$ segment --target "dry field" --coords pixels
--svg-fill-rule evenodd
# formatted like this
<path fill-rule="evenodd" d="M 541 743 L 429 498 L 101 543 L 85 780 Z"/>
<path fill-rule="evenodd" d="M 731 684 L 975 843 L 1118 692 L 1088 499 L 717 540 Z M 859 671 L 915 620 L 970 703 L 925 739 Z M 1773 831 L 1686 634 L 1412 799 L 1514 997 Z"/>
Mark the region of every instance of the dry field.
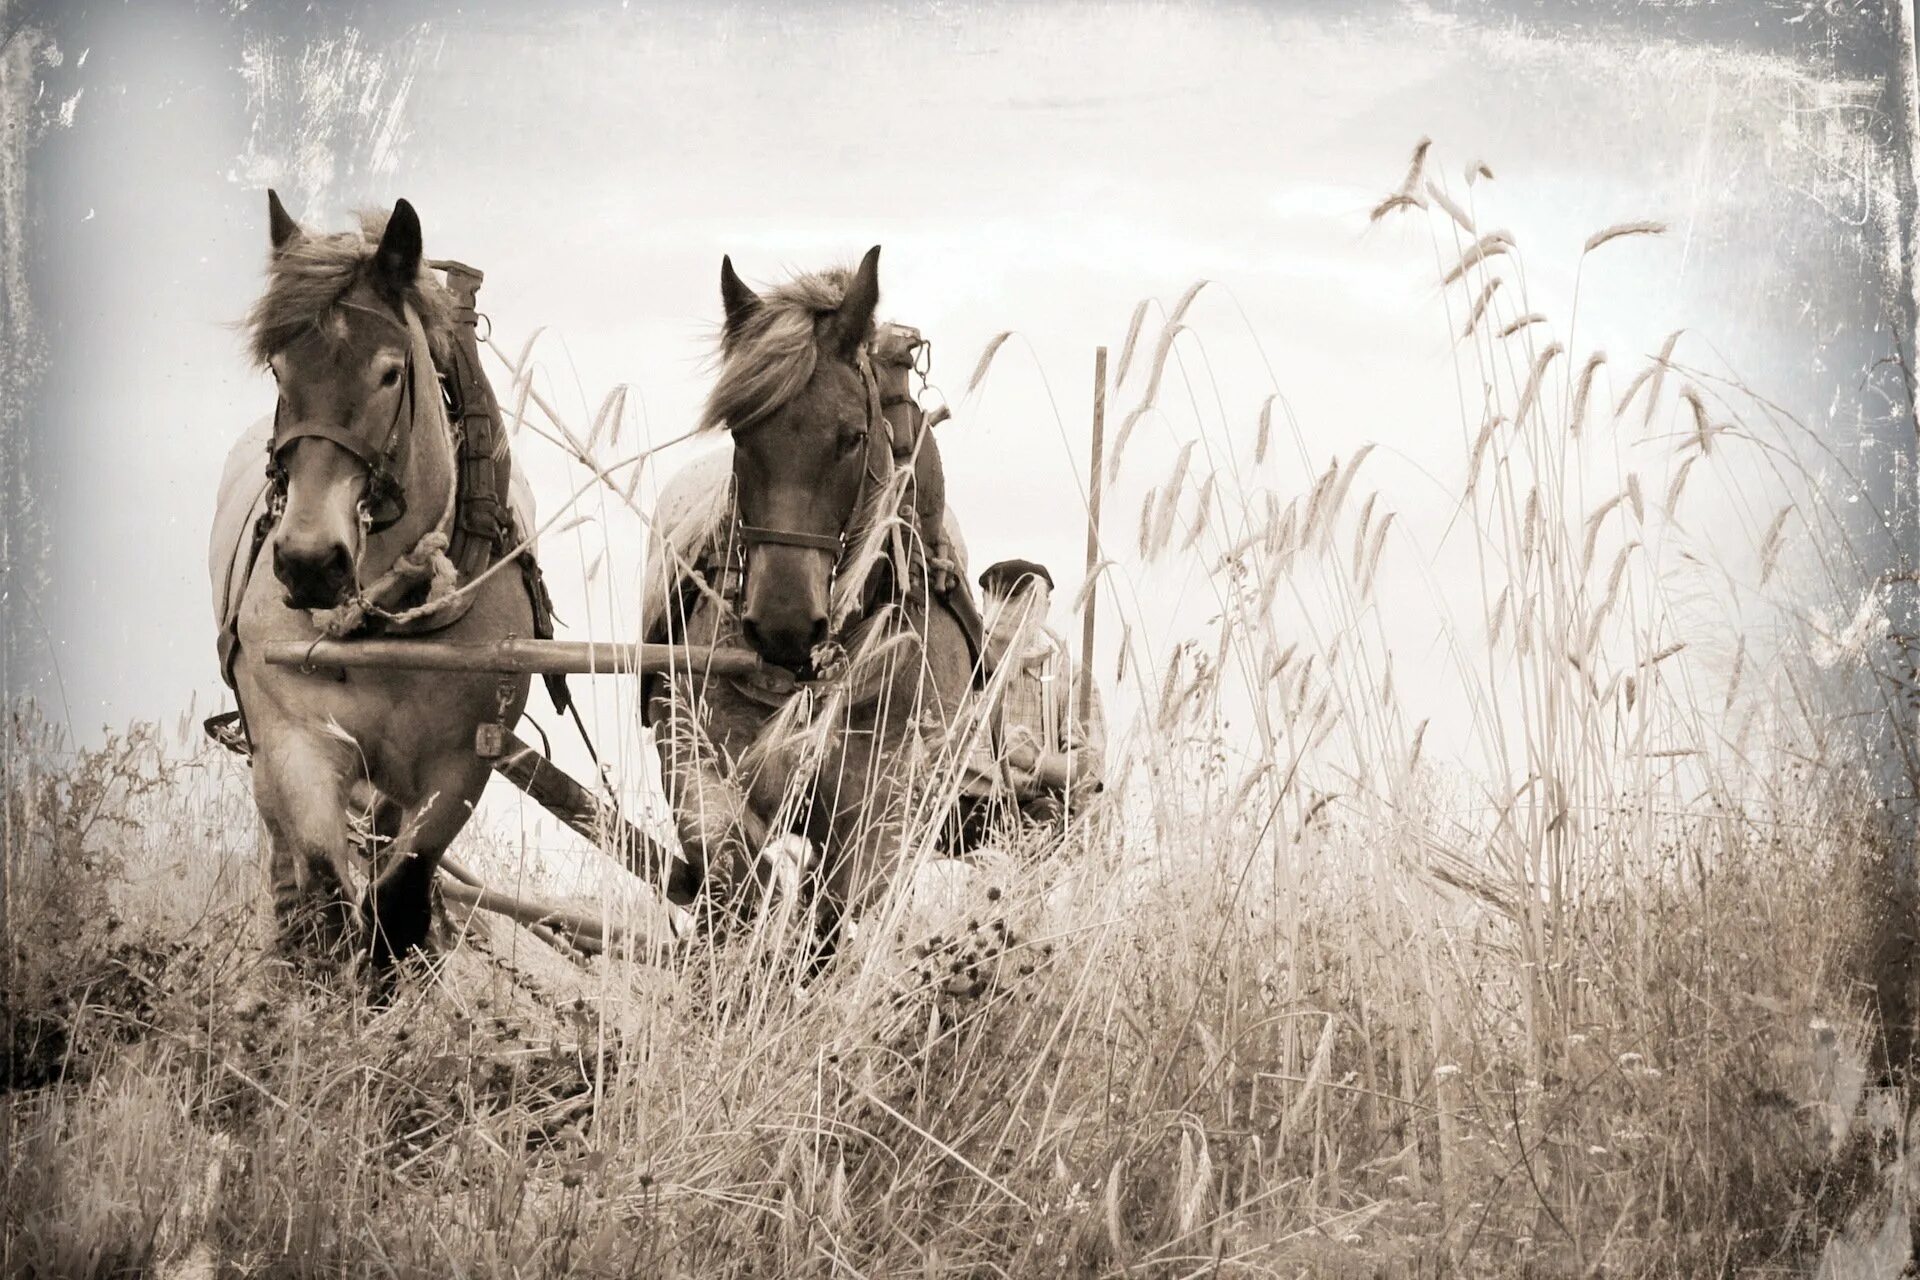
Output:
<path fill-rule="evenodd" d="M 1875 799 L 1911 714 L 1895 697 L 1885 595 L 1860 568 L 1876 556 L 1838 460 L 1767 400 L 1666 350 L 1602 357 L 1577 345 L 1574 320 L 1532 314 L 1518 245 L 1474 222 L 1475 175 L 1442 177 L 1423 152 L 1380 222 L 1420 219 L 1434 240 L 1436 318 L 1456 340 L 1459 395 L 1433 426 L 1458 436 L 1449 536 L 1474 569 L 1447 582 L 1444 658 L 1393 662 L 1379 583 L 1421 559 L 1360 449 L 1301 468 L 1269 461 L 1298 442 L 1277 394 L 1234 437 L 1189 446 L 1145 489 L 1135 541 L 1124 506 L 1107 523 L 1118 572 L 1196 566 L 1219 603 L 1201 634 L 1157 654 L 1129 631 L 1117 683 L 1137 695 L 1117 808 L 1058 848 L 1016 848 L 969 871 L 928 863 L 921 831 L 903 893 L 822 979 L 796 983 L 797 930 L 776 914 L 722 944 L 572 963 L 526 932 L 479 920 L 436 975 L 413 974 L 387 1006 L 293 976 L 262 957 L 261 876 L 243 769 L 174 728 L 135 727 L 98 750 L 68 751 L 27 707 L 12 712 L 6 757 L 5 1188 L 0 1270 L 28 1276 L 1243 1275 L 1895 1275 L 1909 1254 L 1920 1167 L 1908 1166 L 1903 1077 L 1912 1004 L 1894 974 L 1913 911 L 1884 854 L 1896 830 Z M 1152 426 L 1196 292 L 1156 316 L 1143 304 L 1119 353 L 1110 446 L 1116 477 Z M 1437 754 L 1395 687 L 1447 684 L 1471 711 L 1464 752 Z M 1638 223 L 1594 235 L 1583 273 L 1660 228 Z M 497 873 L 519 854 L 474 834 L 455 852 Z"/>

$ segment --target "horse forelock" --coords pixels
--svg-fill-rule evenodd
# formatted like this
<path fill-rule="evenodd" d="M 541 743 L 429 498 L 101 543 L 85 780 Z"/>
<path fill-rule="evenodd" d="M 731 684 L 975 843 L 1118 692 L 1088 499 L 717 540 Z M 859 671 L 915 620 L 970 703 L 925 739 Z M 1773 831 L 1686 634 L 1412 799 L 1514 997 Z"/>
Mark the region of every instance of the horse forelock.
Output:
<path fill-rule="evenodd" d="M 813 378 L 819 361 L 818 321 L 841 308 L 854 275 L 850 269 L 839 267 L 802 275 L 760 294 L 759 305 L 738 327 L 723 329 L 719 342 L 720 371 L 698 422 L 701 430 L 745 428 L 765 419 L 798 396 Z"/>
<path fill-rule="evenodd" d="M 249 311 L 246 323 L 251 354 L 256 363 L 265 366 L 274 355 L 310 331 L 319 331 L 335 342 L 344 341 L 347 298 L 356 286 L 368 278 L 389 216 L 386 210 L 360 212 L 360 230 L 322 234 L 303 232 L 271 256 L 267 289 Z M 402 300 L 417 312 L 436 363 L 450 355 L 454 306 L 452 297 L 423 261 L 418 273 L 403 291 Z"/>

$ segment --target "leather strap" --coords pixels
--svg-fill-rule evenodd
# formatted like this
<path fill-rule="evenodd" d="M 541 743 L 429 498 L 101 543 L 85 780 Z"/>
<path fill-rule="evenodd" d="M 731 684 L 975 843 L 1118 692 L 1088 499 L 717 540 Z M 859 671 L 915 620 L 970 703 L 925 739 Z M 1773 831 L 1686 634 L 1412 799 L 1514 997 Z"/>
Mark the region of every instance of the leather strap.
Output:
<path fill-rule="evenodd" d="M 349 453 L 365 467 L 370 477 L 365 502 L 372 532 L 381 532 L 402 520 L 408 510 L 405 490 L 399 478 L 404 466 L 401 454 L 410 446 L 409 433 L 402 429 L 410 425 L 416 410 L 415 367 L 411 330 L 401 325 L 408 341 L 401 396 L 396 402 L 395 412 L 383 442 L 377 447 L 339 424 L 322 421 L 283 424 L 277 402 L 272 438 L 269 447 L 268 476 L 277 490 L 286 487 L 286 473 L 280 462 L 281 455 L 301 438 L 325 439 Z"/>
<path fill-rule="evenodd" d="M 844 547 L 844 535 L 822 535 L 758 527 L 741 522 L 735 526 L 739 537 L 744 544 L 769 544 L 788 545 L 831 552 L 837 555 Z"/>

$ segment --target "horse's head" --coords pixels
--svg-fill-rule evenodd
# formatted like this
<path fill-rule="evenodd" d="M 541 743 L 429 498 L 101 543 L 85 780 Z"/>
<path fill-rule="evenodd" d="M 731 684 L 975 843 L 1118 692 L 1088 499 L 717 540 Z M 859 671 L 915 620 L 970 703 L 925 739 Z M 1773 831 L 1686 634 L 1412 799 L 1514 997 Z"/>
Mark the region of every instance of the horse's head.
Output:
<path fill-rule="evenodd" d="M 736 533 L 745 548 L 746 571 L 741 623 L 747 642 L 770 661 L 797 670 L 808 668 L 812 649 L 829 637 L 831 584 L 871 483 L 884 473 L 891 456 L 865 351 L 878 299 L 878 246 L 851 273 L 837 271 L 805 276 L 760 296 L 746 286 L 723 258 L 720 284 L 725 311 L 721 373 L 704 415 L 708 425 L 724 425 L 732 431 Z"/>
<path fill-rule="evenodd" d="M 404 476 L 419 385 L 414 378 L 416 355 L 407 316 L 409 306 L 433 332 L 443 332 L 448 309 L 444 293 L 422 271 L 422 228 L 411 205 L 400 199 L 382 225 L 375 214 L 360 232 L 316 236 L 303 230 L 269 191 L 271 254 L 269 287 L 250 315 L 254 355 L 276 376 L 278 391 L 270 471 L 285 493 L 273 551 L 273 569 L 292 608 L 332 608 L 354 590 L 367 537 L 396 522 L 405 511 Z"/>

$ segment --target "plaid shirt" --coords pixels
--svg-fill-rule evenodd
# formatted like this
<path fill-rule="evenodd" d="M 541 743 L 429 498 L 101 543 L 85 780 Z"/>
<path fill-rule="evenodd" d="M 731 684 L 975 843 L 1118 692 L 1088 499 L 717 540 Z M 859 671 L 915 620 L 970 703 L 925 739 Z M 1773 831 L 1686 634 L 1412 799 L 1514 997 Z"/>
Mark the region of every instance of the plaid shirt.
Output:
<path fill-rule="evenodd" d="M 1042 632 L 1041 643 L 1004 677 L 996 705 L 989 712 L 989 722 L 969 767 L 969 777 L 962 791 L 976 795 L 989 794 L 1007 785 L 1000 767 L 1023 729 L 1039 752 L 1072 752 L 1073 793 L 1080 795 L 1102 779 L 1105 741 L 1104 714 L 1097 686 L 1090 689 L 1090 706 L 1084 719 L 1075 714 L 1076 694 L 1073 664 L 1064 643 L 1050 632 Z"/>

